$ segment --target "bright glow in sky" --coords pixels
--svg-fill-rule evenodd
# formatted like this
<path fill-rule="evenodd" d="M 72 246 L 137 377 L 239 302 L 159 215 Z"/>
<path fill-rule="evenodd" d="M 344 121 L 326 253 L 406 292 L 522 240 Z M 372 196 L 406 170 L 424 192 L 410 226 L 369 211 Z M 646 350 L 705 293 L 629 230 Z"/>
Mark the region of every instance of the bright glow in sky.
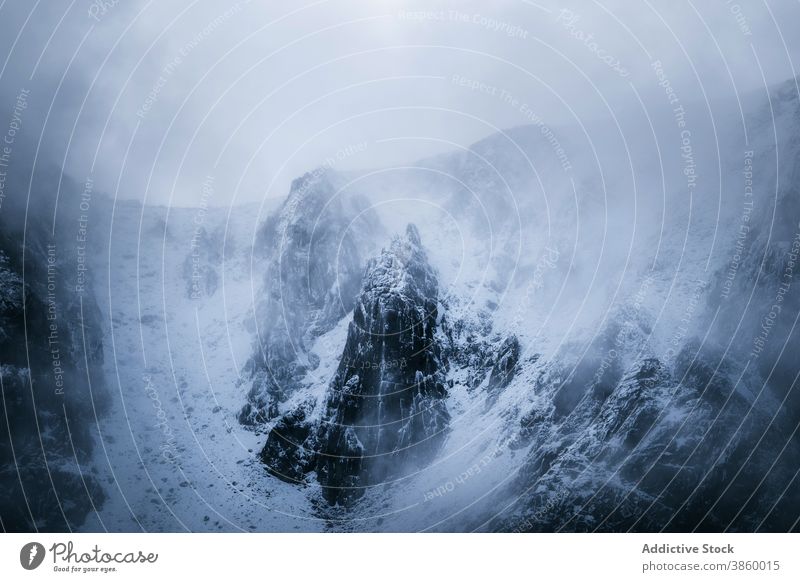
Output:
<path fill-rule="evenodd" d="M 8 57 L 0 81 L 3 108 L 10 108 L 21 87 L 32 90 L 25 133 L 30 145 L 81 181 L 92 174 L 98 189 L 159 204 L 196 205 L 206 176 L 215 176 L 215 205 L 284 195 L 292 178 L 331 159 L 342 169 L 409 163 L 422 156 L 451 149 L 449 143 L 466 145 L 500 128 L 530 123 L 534 114 L 554 125 L 619 114 L 661 91 L 651 63 L 658 60 L 684 103 L 704 104 L 706 99 L 729 99 L 794 76 L 799 46 L 781 28 L 798 21 L 799 6 L 786 3 L 732 6 L 722 2 L 567 2 L 512 0 L 485 2 L 334 0 L 262 2 L 97 2 L 82 0 L 68 6 L 13 0 L 0 9 L 0 45 Z"/>

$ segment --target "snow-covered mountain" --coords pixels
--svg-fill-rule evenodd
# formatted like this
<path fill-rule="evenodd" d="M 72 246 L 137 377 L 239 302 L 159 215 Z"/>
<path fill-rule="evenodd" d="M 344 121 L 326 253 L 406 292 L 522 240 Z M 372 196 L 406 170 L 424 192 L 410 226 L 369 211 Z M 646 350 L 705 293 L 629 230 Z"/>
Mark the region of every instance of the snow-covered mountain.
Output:
<path fill-rule="evenodd" d="M 21 199 L 8 199 L 0 217 L 0 385 L 3 407 L 0 422 L 0 526 L 5 531 L 71 531 L 83 525 L 86 515 L 108 499 L 97 473 L 91 470 L 97 447 L 92 428 L 109 409 L 110 400 L 104 373 L 103 317 L 87 280 L 83 247 L 74 243 L 81 224 L 77 206 L 64 209 L 57 224 L 52 221 L 57 183 L 67 193 L 79 195 L 84 188 L 47 167 L 34 177 L 44 193 L 28 211 L 31 223 L 24 229 L 21 222 L 8 219 L 20 210 Z M 9 172 L 7 187 L 13 192 L 21 192 L 29 177 Z"/>
<path fill-rule="evenodd" d="M 388 249 L 368 264 L 362 288 L 357 298 L 340 362 L 323 402 L 305 401 L 273 427 L 261 456 L 272 474 L 287 481 L 304 482 L 306 473 L 315 471 L 325 499 L 333 504 L 351 505 L 370 486 L 378 485 L 430 462 L 445 437 L 449 420 L 440 340 L 437 336 L 438 281 L 427 261 L 416 227 L 408 225 L 405 237 L 395 237 Z M 316 406 L 325 408 L 314 421 Z"/>
<path fill-rule="evenodd" d="M 258 424 L 275 417 L 280 403 L 297 388 L 298 381 L 309 367 L 314 367 L 316 363 L 309 360 L 308 345 L 317 336 L 328 331 L 352 308 L 365 258 L 375 241 L 378 224 L 366 201 L 359 197 L 343 197 L 339 195 L 335 175 L 326 171 L 316 171 L 295 180 L 288 198 L 278 213 L 267 219 L 258 236 L 259 244 L 267 254 L 264 280 L 256 306 L 256 336 L 253 355 L 247 366 L 247 374 L 252 377 L 252 385 L 240 415 L 240 421 L 246 424 Z"/>
<path fill-rule="evenodd" d="M 797 528 L 800 402 L 795 389 L 800 298 L 794 276 L 800 244 L 799 103 L 795 80 L 769 93 L 717 107 L 711 118 L 688 119 L 689 135 L 672 114 L 650 117 L 645 112 L 561 128 L 537 124 L 499 132 L 471 146 L 406 166 L 358 172 L 319 169 L 296 179 L 287 197 L 267 207 L 168 209 L 96 197 L 88 235 L 95 250 L 88 267 L 97 312 L 96 365 L 101 366 L 110 406 L 82 425 L 88 437 L 80 465 L 89 489 L 103 487 L 94 507 L 82 504 L 73 523 L 87 530 L 462 531 L 788 530 Z M 3 244 L 3 317 L 18 308 L 20 270 Z M 3 383 L 25 374 L 22 363 L 3 362 Z"/>

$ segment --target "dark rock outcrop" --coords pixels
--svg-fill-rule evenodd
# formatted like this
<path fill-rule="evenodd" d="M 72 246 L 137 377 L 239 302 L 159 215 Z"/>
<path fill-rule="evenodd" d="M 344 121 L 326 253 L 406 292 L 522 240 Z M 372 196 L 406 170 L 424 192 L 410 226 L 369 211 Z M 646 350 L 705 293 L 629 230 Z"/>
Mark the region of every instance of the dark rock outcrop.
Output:
<path fill-rule="evenodd" d="M 317 426 L 309 418 L 316 404 L 312 401 L 306 401 L 278 420 L 269 434 L 267 442 L 260 455 L 269 472 L 280 479 L 289 483 L 306 484 L 306 474 L 314 468 L 315 456 L 315 441 Z"/>
<path fill-rule="evenodd" d="M 306 411 L 296 410 L 280 420 L 270 433 L 261 457 L 271 472 L 287 480 L 302 481 L 304 473 L 314 469 L 326 500 L 332 504 L 349 505 L 363 494 L 365 488 L 400 476 L 429 462 L 442 443 L 449 420 L 445 402 L 446 392 L 441 353 L 436 336 L 438 281 L 425 256 L 416 228 L 410 224 L 404 238 L 396 237 L 390 247 L 369 263 L 349 328 L 345 347 L 336 373 L 331 383 L 316 430 L 305 423 Z"/>
<path fill-rule="evenodd" d="M 79 271 L 87 257 L 76 243 L 77 204 L 65 204 L 54 231 L 52 225 L 54 201 L 50 194 L 62 179 L 64 200 L 77 197 L 83 188 L 58 172 L 44 171 L 37 177 L 43 185 L 31 206 L 27 224 L 22 211 L 12 205 L 24 197 L 16 196 L 0 217 L 0 385 L 2 389 L 0 417 L 0 530 L 11 532 L 71 531 L 82 525 L 90 512 L 101 507 L 107 497 L 98 478 L 91 469 L 94 445 L 93 426 L 108 409 L 109 401 L 102 368 L 103 360 L 102 319 L 90 282 L 90 271 Z M 11 182 L 8 190 L 20 194 L 27 183 Z"/>
<path fill-rule="evenodd" d="M 520 345 L 516 336 L 512 335 L 504 340 L 497 349 L 494 355 L 491 368 L 489 374 L 487 390 L 488 394 L 488 401 L 491 405 L 496 400 L 502 390 L 506 388 L 513 379 L 520 359 L 521 351 Z"/>
<path fill-rule="evenodd" d="M 379 222 L 363 200 L 356 196 L 344 197 L 337 185 L 336 173 L 326 170 L 318 170 L 294 181 L 289 196 L 279 212 L 268 220 L 259 237 L 260 244 L 269 249 L 267 270 L 261 300 L 256 307 L 257 333 L 252 356 L 246 366 L 245 373 L 252 379 L 246 402 L 239 415 L 239 421 L 246 425 L 259 425 L 278 416 L 278 405 L 296 390 L 303 375 L 317 365 L 306 349 L 312 338 L 328 331 L 352 309 L 359 287 L 365 258 L 363 249 L 369 249 Z"/>
<path fill-rule="evenodd" d="M 523 417 L 522 446 L 532 445 L 512 490 L 523 492 L 525 510 L 513 518 L 495 519 L 491 527 L 498 530 L 533 531 L 689 531 L 695 528 L 699 531 L 755 531 L 765 513 L 771 512 L 769 502 L 749 513 L 742 511 L 741 499 L 748 499 L 760 475 L 782 485 L 791 482 L 797 465 L 776 464 L 781 455 L 797 458 L 798 446 L 785 440 L 791 426 L 783 412 L 772 415 L 761 409 L 743 386 L 734 382 L 728 364 L 710 364 L 719 358 L 691 344 L 679 353 L 671 366 L 656 357 L 646 357 L 633 363 L 608 393 L 594 389 L 598 380 L 584 384 L 584 396 L 563 416 L 554 400 L 549 409 L 536 408 Z M 552 395 L 557 389 L 559 372 L 544 373 L 536 389 Z M 784 531 L 790 523 L 777 514 L 772 519 Z"/>

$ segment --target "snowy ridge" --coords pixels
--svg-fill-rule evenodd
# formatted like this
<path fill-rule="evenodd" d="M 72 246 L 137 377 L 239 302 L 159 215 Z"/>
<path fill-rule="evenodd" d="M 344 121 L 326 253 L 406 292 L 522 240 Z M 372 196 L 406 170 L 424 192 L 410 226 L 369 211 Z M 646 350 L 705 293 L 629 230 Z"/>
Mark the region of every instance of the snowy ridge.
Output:
<path fill-rule="evenodd" d="M 200 243 L 201 297 L 191 299 L 193 210 L 117 208 L 109 256 L 95 267 L 101 311 L 111 314 L 102 346 L 115 400 L 110 418 L 102 424 L 93 464 L 110 497 L 86 528 L 227 530 L 468 531 L 653 531 L 786 529 L 787 508 L 800 496 L 793 477 L 800 448 L 792 435 L 800 410 L 790 382 L 796 372 L 790 317 L 778 319 L 762 334 L 770 306 L 779 300 L 786 314 L 800 311 L 795 289 L 779 291 L 798 239 L 797 174 L 793 164 L 775 165 L 775 154 L 797 157 L 798 96 L 779 86 L 771 98 L 780 121 L 777 150 L 762 104 L 747 112 L 749 145 L 734 125 L 693 134 L 697 167 L 720 168 L 721 181 L 708 171 L 690 196 L 679 148 L 664 148 L 663 168 L 652 167 L 652 144 L 639 137 L 626 144 L 608 127 L 589 128 L 605 142 L 589 149 L 574 128 L 558 128 L 559 140 L 570 152 L 568 172 L 536 127 L 518 128 L 489 137 L 469 149 L 421 161 L 415 167 L 378 173 L 314 172 L 296 181 L 287 199 L 268 219 L 235 207 L 228 216 L 207 216 Z M 746 211 L 743 172 L 755 167 L 753 211 Z M 386 234 L 403 230 L 408 221 L 417 225 L 393 240 Z M 138 253 L 116 241 L 141 241 Z M 430 205 L 392 203 L 404 196 Z"/>

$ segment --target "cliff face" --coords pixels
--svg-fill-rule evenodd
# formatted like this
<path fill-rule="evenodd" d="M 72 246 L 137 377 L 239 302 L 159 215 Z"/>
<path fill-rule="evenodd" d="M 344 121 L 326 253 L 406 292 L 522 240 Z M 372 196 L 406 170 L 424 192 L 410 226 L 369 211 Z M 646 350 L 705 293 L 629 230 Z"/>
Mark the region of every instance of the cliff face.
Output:
<path fill-rule="evenodd" d="M 360 495 L 360 491 L 339 488 L 364 486 L 379 483 L 397 476 L 410 466 L 415 467 L 428 461 L 440 443 L 448 422 L 448 416 L 443 399 L 446 395 L 439 349 L 435 336 L 437 313 L 438 282 L 426 259 L 415 226 L 409 225 L 405 238 L 395 238 L 390 248 L 370 263 L 348 332 L 347 342 L 335 377 L 332 382 L 318 438 L 319 450 L 317 473 L 326 498 L 332 502 L 347 501 Z"/>
<path fill-rule="evenodd" d="M 82 525 L 90 512 L 103 506 L 106 496 L 99 479 L 88 470 L 94 448 L 93 427 L 109 408 L 109 397 L 103 375 L 103 339 L 101 314 L 85 273 L 74 230 L 79 221 L 71 206 L 58 216 L 63 218 L 52 231 L 48 213 L 54 207 L 46 186 L 36 192 L 37 203 L 26 226 L 17 207 L 4 208 L 0 221 L 0 403 L 0 527 L 5 531 L 70 531 Z M 80 187 L 64 176 L 64 198 L 75 196 Z M 51 186 L 62 176 L 44 171 L 38 178 L 47 186 Z M 17 193 L 24 191 L 18 182 L 12 182 L 9 190 Z"/>
<path fill-rule="evenodd" d="M 349 504 L 363 494 L 364 488 L 399 476 L 428 462 L 441 445 L 449 420 L 445 402 L 444 367 L 436 337 L 438 281 L 428 262 L 415 227 L 409 224 L 405 237 L 395 237 L 390 247 L 369 263 L 349 328 L 345 347 L 336 373 L 330 384 L 321 417 L 316 426 L 307 422 L 305 412 L 297 409 L 282 419 L 271 432 L 261 457 L 271 472 L 284 479 L 301 480 L 304 473 L 314 469 L 326 499 L 332 504 Z M 292 442 L 292 436 L 302 440 Z"/>
<path fill-rule="evenodd" d="M 252 355 L 246 370 L 252 381 L 246 402 L 238 418 L 244 425 L 259 425 L 278 416 L 278 405 L 296 390 L 298 378 L 317 364 L 307 351 L 308 343 L 316 336 L 327 331 L 353 308 L 354 299 L 358 291 L 362 267 L 366 258 L 361 255 L 378 224 L 364 203 L 358 198 L 343 199 L 338 193 L 335 174 L 319 171 L 295 180 L 288 198 L 277 215 L 268 221 L 261 238 L 269 246 L 267 272 L 262 289 L 261 300 L 256 307 L 257 335 Z"/>
<path fill-rule="evenodd" d="M 329 503 L 349 505 L 371 484 L 394 481 L 406 468 L 426 463 L 428 468 L 368 494 L 351 512 L 364 529 L 467 531 L 786 531 L 797 529 L 800 391 L 796 390 L 799 299 L 796 262 L 800 249 L 798 171 L 800 107 L 794 79 L 747 113 L 747 141 L 734 125 L 724 128 L 724 139 L 703 131 L 694 134 L 698 167 L 720 164 L 719 197 L 698 197 L 685 204 L 686 174 L 665 175 L 665 206 L 630 204 L 634 192 L 619 175 L 607 198 L 575 141 L 575 183 L 560 184 L 560 172 L 549 172 L 542 188 L 564 195 L 549 197 L 550 212 L 537 212 L 539 186 L 527 181 L 517 147 L 537 161 L 551 149 L 535 127 L 513 129 L 513 147 L 505 134 L 492 136 L 467 151 L 421 162 L 426 171 L 408 183 L 393 173 L 391 188 L 372 183 L 372 191 L 433 192 L 465 227 L 466 237 L 420 210 L 418 220 L 446 291 L 442 294 L 417 251 L 413 229 L 369 265 L 343 350 L 344 329 L 335 329 L 336 352 L 326 361 L 325 385 L 309 380 L 310 398 L 276 423 L 261 457 L 271 472 L 288 481 L 318 480 Z M 502 208 L 498 170 L 519 195 L 519 231 L 514 231 L 514 213 Z M 632 147 L 637 182 L 657 176 L 645 148 Z M 441 425 L 449 434 L 433 463 L 430 456 Z M 605 167 L 613 167 L 618 147 L 597 152 Z M 429 176 L 457 176 L 464 192 Z M 373 508 L 396 516 L 369 521 Z M 458 242 L 469 249 L 457 258 Z"/>

